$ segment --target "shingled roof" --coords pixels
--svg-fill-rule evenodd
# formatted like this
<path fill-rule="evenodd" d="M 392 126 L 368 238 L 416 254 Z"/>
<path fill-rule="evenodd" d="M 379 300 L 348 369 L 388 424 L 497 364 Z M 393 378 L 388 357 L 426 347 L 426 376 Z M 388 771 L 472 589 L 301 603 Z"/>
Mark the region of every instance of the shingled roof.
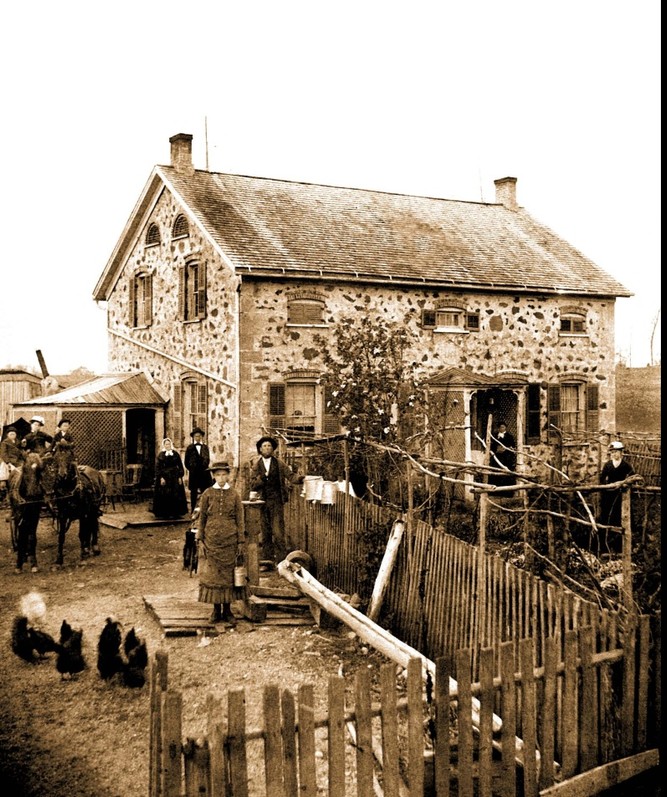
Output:
<path fill-rule="evenodd" d="M 189 173 L 171 166 L 157 166 L 145 191 L 145 198 L 164 183 L 179 198 L 187 212 L 241 276 L 344 280 L 467 289 L 595 296 L 631 296 L 629 291 L 585 256 L 521 208 L 511 209 L 502 204 L 442 199 L 193 170 Z M 113 255 L 95 290 L 95 299 L 108 298 L 115 268 L 121 266 L 120 246 Z"/>

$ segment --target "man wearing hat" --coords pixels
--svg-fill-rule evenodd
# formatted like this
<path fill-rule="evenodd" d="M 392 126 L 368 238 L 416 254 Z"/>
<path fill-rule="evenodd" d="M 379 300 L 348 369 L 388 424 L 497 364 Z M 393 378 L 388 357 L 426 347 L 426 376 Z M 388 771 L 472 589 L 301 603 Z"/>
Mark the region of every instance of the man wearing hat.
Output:
<path fill-rule="evenodd" d="M 624 444 L 620 441 L 612 441 L 609 446 L 609 459 L 602 468 L 600 475 L 600 484 L 610 484 L 623 481 L 636 472 L 630 463 L 624 459 Z M 600 513 L 599 522 L 604 525 L 621 527 L 621 522 L 622 491 L 618 490 L 605 490 L 600 492 Z M 602 552 L 619 552 L 622 548 L 621 534 L 603 528 L 600 532 Z"/>
<path fill-rule="evenodd" d="M 34 415 L 30 420 L 31 430 L 22 441 L 21 445 L 25 451 L 37 453 L 43 455 L 52 448 L 53 438 L 44 432 L 43 428 L 45 424 L 43 416 Z"/>
<path fill-rule="evenodd" d="M 17 437 L 17 429 L 13 426 L 9 426 L 6 430 L 4 438 L 0 444 L 0 460 L 16 468 L 20 467 L 24 460 L 24 454 L 21 449 Z"/>
<path fill-rule="evenodd" d="M 55 434 L 53 440 L 53 448 L 54 452 L 60 450 L 73 452 L 75 445 L 70 429 L 71 421 L 67 418 L 62 418 L 57 425 L 58 429 Z"/>
<path fill-rule="evenodd" d="M 250 490 L 257 491 L 264 502 L 262 521 L 262 558 L 266 560 L 275 560 L 274 541 L 280 541 L 283 545 L 285 540 L 284 515 L 284 506 L 288 500 L 291 487 L 304 481 L 304 476 L 294 473 L 290 467 L 275 456 L 275 451 L 278 447 L 278 440 L 269 436 L 263 436 L 257 441 L 256 446 L 259 457 L 251 472 L 250 481 Z"/>
<path fill-rule="evenodd" d="M 188 484 L 190 493 L 191 511 L 194 512 L 197 504 L 198 496 L 214 483 L 208 469 L 210 461 L 210 454 L 208 446 L 203 442 L 204 434 L 202 428 L 196 427 L 191 432 L 192 443 L 187 446 L 184 456 L 184 463 L 189 475 Z"/>

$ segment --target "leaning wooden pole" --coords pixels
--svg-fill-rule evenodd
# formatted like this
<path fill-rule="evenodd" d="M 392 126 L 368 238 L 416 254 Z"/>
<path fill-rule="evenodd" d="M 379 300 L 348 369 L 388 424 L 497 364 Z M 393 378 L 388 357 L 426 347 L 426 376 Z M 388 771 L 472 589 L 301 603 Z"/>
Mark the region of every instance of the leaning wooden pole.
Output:
<path fill-rule="evenodd" d="M 393 526 L 374 585 L 367 613 L 367 617 L 374 622 L 378 619 L 379 614 L 388 585 L 390 576 L 394 566 L 397 557 L 405 526 L 404 521 L 399 519 L 394 522 Z"/>
<path fill-rule="evenodd" d="M 410 659 L 419 658 L 422 662 L 424 679 L 428 673 L 435 683 L 436 670 L 435 663 L 424 656 L 418 651 L 395 637 L 372 621 L 318 581 L 306 570 L 296 563 L 285 560 L 278 564 L 277 569 L 281 576 L 300 589 L 302 593 L 314 601 L 332 616 L 345 624 L 362 639 L 388 658 L 406 669 Z M 472 720 L 474 727 L 480 730 L 481 706 L 479 699 L 472 697 Z M 523 766 L 524 756 L 524 744 L 522 739 L 515 737 L 515 756 L 517 763 Z M 494 737 L 499 735 L 502 728 L 502 719 L 493 713 L 492 722 Z M 449 694 L 454 697 L 458 695 L 458 683 L 449 676 Z M 501 751 L 501 743 L 494 738 L 493 746 Z M 535 749 L 536 764 L 539 765 L 540 752 Z"/>

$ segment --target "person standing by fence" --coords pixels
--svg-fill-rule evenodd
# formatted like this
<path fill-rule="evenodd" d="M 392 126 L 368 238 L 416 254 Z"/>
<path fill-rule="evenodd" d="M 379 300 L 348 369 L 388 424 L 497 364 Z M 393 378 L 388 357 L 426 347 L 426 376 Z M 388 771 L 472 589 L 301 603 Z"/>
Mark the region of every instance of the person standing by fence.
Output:
<path fill-rule="evenodd" d="M 275 451 L 278 447 L 278 440 L 269 436 L 262 436 L 255 445 L 260 456 L 251 473 L 250 489 L 257 492 L 265 502 L 262 512 L 262 559 L 275 561 L 275 544 L 277 540 L 284 546 L 285 540 L 284 506 L 287 502 L 292 485 L 303 483 L 305 476 L 294 473 L 290 467 L 275 456 Z"/>
<path fill-rule="evenodd" d="M 600 475 L 599 482 L 604 485 L 623 481 L 635 473 L 633 466 L 624 458 L 624 444 L 620 441 L 612 441 L 609 446 L 609 459 L 602 468 Z M 600 510 L 599 521 L 602 525 L 621 527 L 622 523 L 622 490 L 605 490 L 600 492 Z M 621 535 L 617 532 L 602 528 L 599 532 L 600 540 L 600 552 L 620 552 L 622 545 Z"/>
<path fill-rule="evenodd" d="M 231 602 L 245 598 L 245 588 L 234 586 L 234 569 L 238 558 L 243 557 L 245 540 L 243 506 L 239 493 L 229 484 L 230 466 L 224 460 L 212 464 L 210 469 L 214 482 L 201 496 L 197 518 L 197 537 L 199 545 L 199 602 L 214 604 L 210 619 L 212 623 L 223 622 L 236 623 L 231 608 Z"/>

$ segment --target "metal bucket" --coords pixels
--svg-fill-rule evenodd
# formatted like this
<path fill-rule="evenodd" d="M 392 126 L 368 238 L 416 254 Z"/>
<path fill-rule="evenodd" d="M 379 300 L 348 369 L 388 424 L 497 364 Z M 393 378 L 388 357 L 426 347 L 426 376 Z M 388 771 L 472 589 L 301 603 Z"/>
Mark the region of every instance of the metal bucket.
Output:
<path fill-rule="evenodd" d="M 234 568 L 234 587 L 242 587 L 246 586 L 247 578 L 247 567 L 241 564 L 237 564 Z"/>

